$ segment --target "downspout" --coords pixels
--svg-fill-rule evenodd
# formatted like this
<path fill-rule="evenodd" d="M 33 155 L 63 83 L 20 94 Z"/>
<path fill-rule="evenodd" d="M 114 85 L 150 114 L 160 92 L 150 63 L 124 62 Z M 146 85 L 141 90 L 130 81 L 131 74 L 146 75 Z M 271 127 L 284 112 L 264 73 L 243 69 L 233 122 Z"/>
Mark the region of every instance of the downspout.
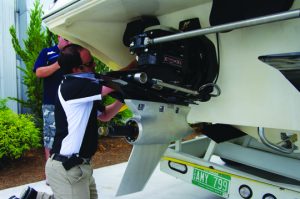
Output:
<path fill-rule="evenodd" d="M 16 34 L 20 39 L 19 30 L 19 22 L 20 12 L 19 7 L 18 0 L 14 0 L 15 10 L 15 24 Z M 21 86 L 22 86 L 20 70 L 17 69 L 16 72 L 17 94 L 16 98 L 17 97 L 19 100 L 21 95 L 22 96 L 21 90 Z M 20 66 L 21 63 L 20 58 L 16 53 L 16 66 Z M 17 111 L 19 115 L 22 111 L 22 108 L 20 103 L 17 103 Z"/>

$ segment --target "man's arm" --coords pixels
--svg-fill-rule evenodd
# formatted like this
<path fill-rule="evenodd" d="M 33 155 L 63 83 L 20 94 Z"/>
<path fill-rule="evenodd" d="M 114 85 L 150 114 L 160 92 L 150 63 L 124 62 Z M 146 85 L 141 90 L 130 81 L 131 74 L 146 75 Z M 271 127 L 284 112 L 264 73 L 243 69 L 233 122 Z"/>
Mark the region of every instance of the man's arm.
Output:
<path fill-rule="evenodd" d="M 114 91 L 114 90 L 108 87 L 104 86 L 102 86 L 101 95 L 102 96 L 104 97 L 105 96 Z"/>
<path fill-rule="evenodd" d="M 57 61 L 56 62 L 48 66 L 42 66 L 36 69 L 36 76 L 40 78 L 44 78 L 49 76 L 51 75 L 59 69 L 60 67 Z"/>
<path fill-rule="evenodd" d="M 117 99 L 114 103 L 109 105 L 105 107 L 105 111 L 102 112 L 101 115 L 98 116 L 98 118 L 100 121 L 107 122 L 111 120 L 118 112 L 122 106 L 124 104 L 119 101 Z"/>

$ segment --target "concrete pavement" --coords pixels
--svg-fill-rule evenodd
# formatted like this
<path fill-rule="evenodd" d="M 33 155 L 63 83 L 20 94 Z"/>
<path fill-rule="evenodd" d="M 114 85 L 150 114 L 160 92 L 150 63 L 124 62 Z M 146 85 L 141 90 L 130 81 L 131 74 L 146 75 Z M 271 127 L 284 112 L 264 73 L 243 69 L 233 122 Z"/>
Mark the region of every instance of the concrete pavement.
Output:
<path fill-rule="evenodd" d="M 122 199 L 154 199 L 197 199 L 222 199 L 198 187 L 184 182 L 166 174 L 160 171 L 158 166 L 156 169 L 145 188 L 143 191 L 125 196 L 115 197 L 116 192 L 126 167 L 127 163 L 123 163 L 114 165 L 97 169 L 94 170 L 94 175 L 96 182 L 98 193 L 100 199 L 115 199 L 113 198 Z M 13 195 L 19 196 L 23 189 L 25 189 L 28 185 L 39 191 L 46 192 L 52 194 L 50 187 L 46 185 L 45 181 L 41 181 L 33 183 L 12 188 L 0 190 L 0 199 L 7 199 Z"/>

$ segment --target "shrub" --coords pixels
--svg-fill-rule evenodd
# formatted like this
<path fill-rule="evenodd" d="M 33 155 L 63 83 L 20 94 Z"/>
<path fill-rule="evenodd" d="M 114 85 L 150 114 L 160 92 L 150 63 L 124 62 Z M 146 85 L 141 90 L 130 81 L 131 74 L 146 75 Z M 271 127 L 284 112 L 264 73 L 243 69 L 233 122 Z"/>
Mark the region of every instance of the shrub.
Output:
<path fill-rule="evenodd" d="M 6 104 L 8 100 L 6 99 L 0 99 L 0 110 L 4 110 L 8 109 L 8 108 Z"/>
<path fill-rule="evenodd" d="M 33 116 L 28 114 L 22 114 L 18 115 L 9 109 L 0 109 L 0 159 L 4 158 L 15 159 L 19 158 L 24 152 L 32 148 L 36 148 L 41 146 L 40 142 L 41 138 L 39 129 L 35 127 L 35 123 L 33 121 Z"/>

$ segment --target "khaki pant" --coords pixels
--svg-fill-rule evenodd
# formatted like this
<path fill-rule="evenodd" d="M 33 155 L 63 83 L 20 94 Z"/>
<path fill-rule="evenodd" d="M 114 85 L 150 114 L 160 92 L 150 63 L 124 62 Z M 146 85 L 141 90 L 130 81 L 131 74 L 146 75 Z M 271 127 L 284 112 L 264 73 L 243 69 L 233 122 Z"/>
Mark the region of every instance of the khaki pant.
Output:
<path fill-rule="evenodd" d="M 38 193 L 37 199 L 94 199 L 98 198 L 95 181 L 92 175 L 93 170 L 90 164 L 82 164 L 74 167 L 67 171 L 63 167 L 61 162 L 49 158 L 46 164 L 46 177 L 49 184 L 53 192 L 53 196 L 49 196 L 48 194 L 42 193 Z"/>

